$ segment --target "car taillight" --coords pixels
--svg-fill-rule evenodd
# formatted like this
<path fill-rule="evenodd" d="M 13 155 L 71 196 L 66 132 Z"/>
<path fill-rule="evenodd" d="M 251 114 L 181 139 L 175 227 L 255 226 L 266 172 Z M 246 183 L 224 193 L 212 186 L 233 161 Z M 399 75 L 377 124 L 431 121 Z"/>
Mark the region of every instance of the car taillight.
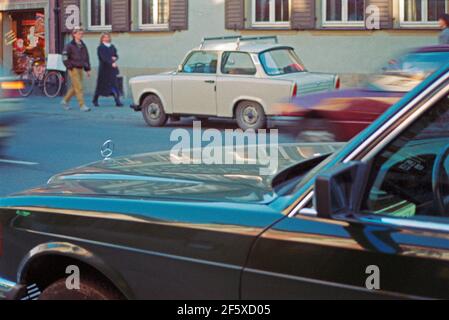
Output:
<path fill-rule="evenodd" d="M 340 89 L 341 85 L 341 83 L 340 78 L 337 78 L 335 85 L 335 89 Z"/>
<path fill-rule="evenodd" d="M 296 82 L 293 87 L 292 96 L 292 97 L 296 97 L 298 92 L 298 86 Z"/>

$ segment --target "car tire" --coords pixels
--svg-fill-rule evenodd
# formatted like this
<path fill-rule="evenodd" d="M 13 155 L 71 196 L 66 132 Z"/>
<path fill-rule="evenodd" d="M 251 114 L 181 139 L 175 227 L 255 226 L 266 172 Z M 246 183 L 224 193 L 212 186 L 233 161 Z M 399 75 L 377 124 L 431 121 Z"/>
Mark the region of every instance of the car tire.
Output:
<path fill-rule="evenodd" d="M 56 281 L 45 288 L 39 297 L 39 300 L 122 300 L 123 296 L 111 285 L 106 282 L 99 279 L 89 278 L 81 279 L 80 284 L 80 288 L 78 289 L 69 290 L 66 285 L 66 278 L 63 278 Z"/>
<path fill-rule="evenodd" d="M 142 107 L 142 112 L 144 119 L 149 126 L 154 127 L 161 127 L 165 125 L 168 121 L 168 117 L 165 112 L 163 105 L 159 97 L 155 95 L 149 95 L 143 100 Z"/>
<path fill-rule="evenodd" d="M 249 129 L 258 130 L 266 127 L 266 116 L 264 110 L 261 105 L 255 102 L 249 101 L 241 101 L 237 106 L 235 115 L 238 126 L 245 131 Z"/>

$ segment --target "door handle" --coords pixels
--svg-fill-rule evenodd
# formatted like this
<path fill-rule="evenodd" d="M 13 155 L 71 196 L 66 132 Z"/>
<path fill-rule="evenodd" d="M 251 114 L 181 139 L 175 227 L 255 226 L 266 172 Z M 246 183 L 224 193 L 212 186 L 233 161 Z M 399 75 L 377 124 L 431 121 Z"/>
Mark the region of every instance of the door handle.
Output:
<path fill-rule="evenodd" d="M 203 82 L 210 84 L 214 84 L 216 82 L 213 80 L 207 80 Z"/>

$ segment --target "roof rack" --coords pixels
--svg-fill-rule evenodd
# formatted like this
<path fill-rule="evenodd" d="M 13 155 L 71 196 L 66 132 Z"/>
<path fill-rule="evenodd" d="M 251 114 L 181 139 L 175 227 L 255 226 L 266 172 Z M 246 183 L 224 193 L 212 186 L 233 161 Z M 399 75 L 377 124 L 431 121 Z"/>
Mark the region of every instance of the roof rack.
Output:
<path fill-rule="evenodd" d="M 233 36 L 223 36 L 221 37 L 207 37 L 203 38 L 202 43 L 201 41 L 200 49 L 203 49 L 206 43 L 206 42 L 215 41 L 226 41 L 235 40 L 236 42 L 236 49 L 238 50 L 240 49 L 240 45 L 242 42 L 257 41 L 272 40 L 276 44 L 278 44 L 278 37 L 276 36 L 261 36 L 255 37 Z"/>

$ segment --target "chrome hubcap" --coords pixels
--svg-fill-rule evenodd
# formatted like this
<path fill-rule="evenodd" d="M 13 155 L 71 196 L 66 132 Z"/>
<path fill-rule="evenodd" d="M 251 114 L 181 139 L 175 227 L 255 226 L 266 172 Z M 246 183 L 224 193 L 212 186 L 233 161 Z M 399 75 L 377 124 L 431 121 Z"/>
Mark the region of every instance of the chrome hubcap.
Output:
<path fill-rule="evenodd" d="M 250 125 L 253 125 L 258 122 L 259 116 L 258 112 L 256 108 L 252 106 L 249 106 L 245 108 L 243 112 L 243 118 L 244 122 Z"/>
<path fill-rule="evenodd" d="M 160 117 L 161 113 L 161 111 L 159 105 L 156 103 L 151 103 L 148 108 L 148 114 L 151 119 L 158 119 Z"/>

